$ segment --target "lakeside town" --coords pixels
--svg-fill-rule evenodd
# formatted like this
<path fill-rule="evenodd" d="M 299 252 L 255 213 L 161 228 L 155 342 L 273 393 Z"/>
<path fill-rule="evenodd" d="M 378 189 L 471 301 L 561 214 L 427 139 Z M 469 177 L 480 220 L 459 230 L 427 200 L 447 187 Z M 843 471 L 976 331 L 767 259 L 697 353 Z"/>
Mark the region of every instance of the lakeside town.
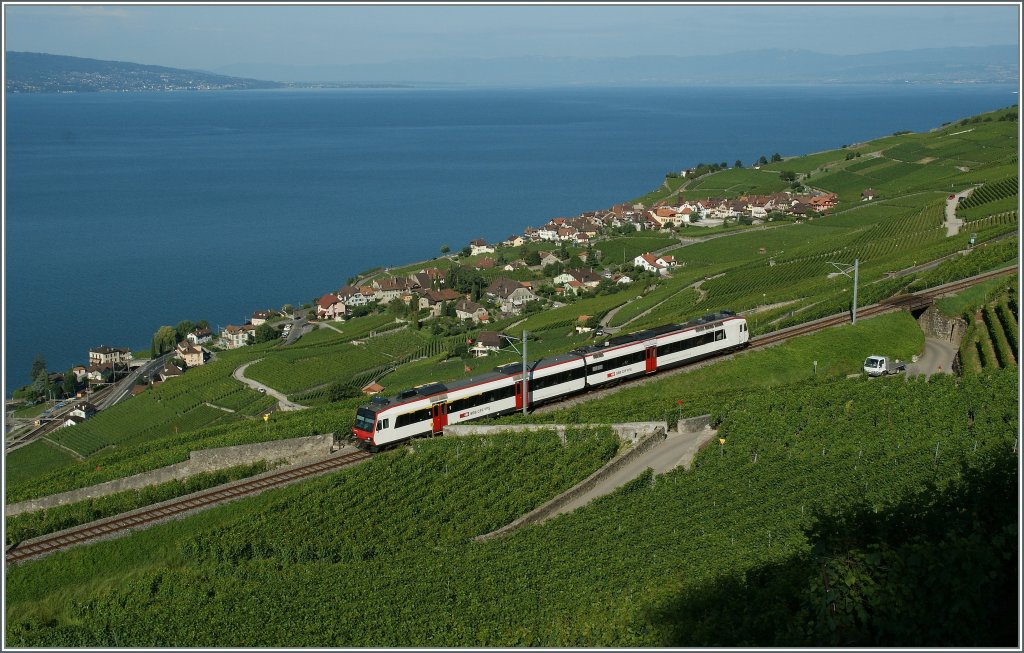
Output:
<path fill-rule="evenodd" d="M 427 324 L 434 336 L 464 333 L 496 321 L 559 307 L 585 296 L 609 292 L 644 278 L 669 277 L 680 262 L 663 251 L 646 252 L 616 263 L 599 248 L 603 241 L 639 232 L 680 236 L 684 231 L 736 225 L 757 225 L 778 220 L 798 221 L 827 215 L 837 204 L 837 195 L 825 192 L 784 192 L 763 195 L 744 195 L 737 198 L 712 197 L 672 202 L 672 194 L 646 207 L 641 203 L 622 203 L 605 210 L 585 212 L 575 217 L 557 217 L 536 228 L 530 226 L 496 244 L 474 238 L 457 253 L 442 245 L 448 269 L 429 264 L 405 266 L 405 274 L 388 274 L 387 268 L 362 275 L 300 307 L 255 310 L 243 324 L 229 324 L 214 331 L 206 321 L 182 321 L 175 327 L 164 326 L 154 335 L 149 356 L 126 348 L 103 345 L 88 350 L 88 364 L 75 365 L 66 373 L 46 371 L 44 361 L 33 364 L 33 383 L 15 392 L 15 401 L 34 397 L 56 403 L 59 398 L 84 398 L 145 366 L 145 371 L 136 372 L 131 396 L 207 363 L 218 352 L 282 338 L 290 344 L 317 322 L 340 322 L 374 312 L 392 311 L 398 320 L 414 320 L 419 328 Z M 481 330 L 471 342 L 470 356 L 484 356 L 503 347 L 502 333 Z M 68 415 L 63 427 L 79 424 L 99 409 L 86 401 Z M 720 166 L 699 166 L 666 177 L 694 177 L 718 170 Z M 576 327 L 583 332 L 599 326 L 591 320 Z M 877 192 L 869 188 L 861 194 L 861 200 L 872 200 Z M 378 390 L 373 384 L 361 389 L 369 395 Z M 666 250 L 677 248 L 680 242 L 674 239 Z M 155 358 L 159 364 L 145 365 Z"/>

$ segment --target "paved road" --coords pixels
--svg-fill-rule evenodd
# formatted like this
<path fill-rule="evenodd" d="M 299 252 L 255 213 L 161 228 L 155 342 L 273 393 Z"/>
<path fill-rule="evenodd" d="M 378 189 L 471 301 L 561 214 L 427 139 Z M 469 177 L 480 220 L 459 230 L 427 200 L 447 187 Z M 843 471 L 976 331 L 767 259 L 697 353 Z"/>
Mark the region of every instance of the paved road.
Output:
<path fill-rule="evenodd" d="M 570 512 L 587 504 L 595 498 L 609 494 L 637 477 L 647 468 L 651 468 L 655 474 L 663 474 L 679 466 L 688 467 L 699 447 L 716 436 L 717 432 L 709 428 L 696 432 L 670 432 L 664 440 L 614 472 L 610 474 L 588 492 L 581 494 L 570 501 L 546 519 L 550 519 L 557 515 Z"/>
<path fill-rule="evenodd" d="M 130 396 L 137 380 L 142 376 L 160 368 L 163 364 L 165 359 L 169 357 L 171 353 L 166 353 L 151 360 L 132 371 L 124 378 L 116 382 L 110 394 L 106 396 L 103 400 L 95 403 L 98 410 L 102 410 L 110 407 Z"/>
<path fill-rule="evenodd" d="M 277 399 L 280 406 L 280 410 L 284 411 L 299 410 L 307 408 L 307 407 L 290 401 L 286 396 L 270 387 L 248 378 L 244 376 L 245 369 L 252 364 L 258 362 L 263 359 L 249 362 L 241 366 L 234 371 L 233 377 L 250 387 L 258 391 L 262 389 L 265 393 Z"/>
<path fill-rule="evenodd" d="M 957 218 L 955 212 L 961 198 L 966 198 L 978 187 L 974 187 L 952 195 L 953 199 L 947 199 L 947 203 L 945 213 L 945 224 L 947 232 L 947 237 L 955 236 L 959 234 L 959 230 L 964 223 L 964 221 Z"/>
<path fill-rule="evenodd" d="M 291 323 L 291 326 L 288 337 L 283 341 L 285 346 L 292 344 L 299 338 L 315 328 L 313 325 L 309 324 L 306 317 L 294 319 Z"/>
<path fill-rule="evenodd" d="M 945 340 L 927 337 L 925 341 L 925 350 L 916 363 L 908 363 L 906 376 L 924 375 L 928 377 L 935 373 L 947 374 L 953 374 L 952 365 L 958 350 L 956 345 Z"/>

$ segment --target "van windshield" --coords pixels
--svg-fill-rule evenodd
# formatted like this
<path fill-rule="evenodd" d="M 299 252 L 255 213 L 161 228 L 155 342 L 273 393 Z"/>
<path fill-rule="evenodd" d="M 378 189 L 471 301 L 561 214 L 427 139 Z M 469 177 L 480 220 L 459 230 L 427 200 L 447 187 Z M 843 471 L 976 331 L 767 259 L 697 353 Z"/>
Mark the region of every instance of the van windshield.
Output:
<path fill-rule="evenodd" d="M 865 367 L 869 367 L 872 368 L 880 366 L 880 360 L 873 358 L 868 358 L 865 362 Z"/>

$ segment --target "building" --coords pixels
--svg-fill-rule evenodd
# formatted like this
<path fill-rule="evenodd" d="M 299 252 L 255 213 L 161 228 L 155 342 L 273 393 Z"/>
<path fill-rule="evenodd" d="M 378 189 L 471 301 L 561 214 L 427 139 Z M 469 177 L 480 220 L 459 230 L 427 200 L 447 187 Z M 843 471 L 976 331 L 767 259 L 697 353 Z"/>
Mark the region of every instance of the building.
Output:
<path fill-rule="evenodd" d="M 327 293 L 317 301 L 317 319 L 338 319 L 342 317 L 346 314 L 346 305 L 336 294 Z"/>
<path fill-rule="evenodd" d="M 264 324 L 269 319 L 271 315 L 269 311 L 254 311 L 251 316 L 250 323 L 254 326 L 258 326 Z"/>
<path fill-rule="evenodd" d="M 182 340 L 177 346 L 174 354 L 183 361 L 187 367 L 195 367 L 203 365 L 206 361 L 206 351 L 200 346 L 193 345 L 186 340 Z"/>
<path fill-rule="evenodd" d="M 166 360 L 159 372 L 160 381 L 165 381 L 170 378 L 181 376 L 185 372 L 170 360 Z"/>
<path fill-rule="evenodd" d="M 231 349 L 236 348 L 250 344 L 255 338 L 255 327 L 250 324 L 241 326 L 227 325 L 221 333 L 221 339 L 224 344 L 225 348 Z"/>
<path fill-rule="evenodd" d="M 206 344 L 212 340 L 212 332 L 207 328 L 198 328 L 198 327 L 185 336 L 186 338 L 191 344 L 196 345 Z"/>
<path fill-rule="evenodd" d="M 481 331 L 478 336 L 477 340 L 469 350 L 474 357 L 482 357 L 486 356 L 493 351 L 498 351 L 507 343 L 507 336 L 494 331 Z"/>
<path fill-rule="evenodd" d="M 482 239 L 477 239 L 469 242 L 471 253 L 471 255 L 475 255 L 485 253 L 494 253 L 495 251 L 494 247 L 489 245 Z"/>
<path fill-rule="evenodd" d="M 113 348 L 103 345 L 89 350 L 89 361 L 90 365 L 126 364 L 131 362 L 132 358 L 132 354 L 129 349 L 121 348 Z"/>
<path fill-rule="evenodd" d="M 459 319 L 471 319 L 475 322 L 485 322 L 489 321 L 488 313 L 485 307 L 469 300 L 461 299 L 455 306 L 456 317 Z"/>

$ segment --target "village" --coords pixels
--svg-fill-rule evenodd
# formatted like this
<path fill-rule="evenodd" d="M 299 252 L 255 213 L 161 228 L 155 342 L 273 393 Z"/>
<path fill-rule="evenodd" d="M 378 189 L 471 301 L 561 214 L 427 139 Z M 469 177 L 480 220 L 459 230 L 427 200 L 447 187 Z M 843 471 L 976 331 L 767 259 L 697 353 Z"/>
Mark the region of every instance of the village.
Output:
<path fill-rule="evenodd" d="M 475 238 L 458 252 L 449 254 L 447 270 L 431 264 L 403 275 L 369 275 L 362 284 L 354 280 L 304 306 L 254 311 L 243 325 L 228 324 L 215 334 L 206 322 L 180 324 L 173 338 L 176 344 L 152 355 L 168 353 L 162 363 L 137 380 L 132 395 L 210 361 L 216 350 L 228 350 L 280 338 L 292 343 L 301 333 L 291 329 L 298 322 L 342 322 L 352 317 L 391 310 L 398 320 L 412 320 L 422 325 L 432 320 L 431 333 L 445 335 L 467 332 L 502 319 L 564 305 L 584 296 L 612 291 L 645 278 L 669 277 L 680 262 L 667 253 L 645 252 L 615 266 L 598 247 L 600 242 L 620 235 L 644 231 L 680 234 L 682 229 L 761 224 L 772 221 L 812 219 L 828 214 L 838 203 L 835 193 L 799 194 L 781 192 L 768 195 L 749 195 L 733 199 L 709 198 L 672 204 L 665 199 L 646 208 L 641 204 L 618 204 L 605 211 L 587 212 L 573 218 L 555 217 L 539 228 L 531 227 L 496 244 Z M 134 358 L 130 349 L 101 346 L 89 350 L 88 365 L 76 365 L 70 370 L 73 380 L 60 373 L 48 374 L 49 387 L 62 389 L 65 396 L 88 397 L 91 391 L 117 380 L 148 361 Z M 495 331 L 478 331 L 468 354 L 479 357 L 505 347 L 508 337 Z M 86 403 L 67 418 L 66 426 L 76 425 L 97 411 Z M 584 322 L 577 329 L 592 330 L 598 325 Z M 873 199 L 874 191 L 866 189 L 861 199 Z M 571 255 L 568 248 L 584 250 Z"/>

